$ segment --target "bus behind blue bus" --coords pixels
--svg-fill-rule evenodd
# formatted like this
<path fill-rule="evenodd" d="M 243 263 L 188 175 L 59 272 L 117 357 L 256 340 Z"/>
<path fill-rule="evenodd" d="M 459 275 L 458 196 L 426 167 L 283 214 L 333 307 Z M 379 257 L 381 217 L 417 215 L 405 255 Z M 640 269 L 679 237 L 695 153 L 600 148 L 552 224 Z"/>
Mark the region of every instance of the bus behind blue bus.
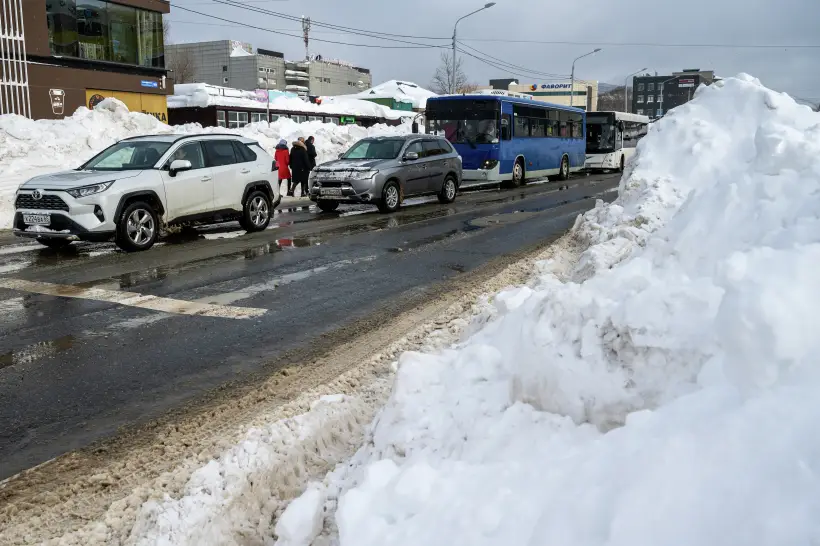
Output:
<path fill-rule="evenodd" d="M 526 95 L 495 91 L 491 94 L 478 94 L 436 97 L 428 99 L 425 113 L 427 134 L 441 135 L 448 139 L 462 157 L 463 169 L 463 187 L 503 184 L 514 187 L 524 184 L 526 180 L 550 176 L 566 179 L 570 173 L 583 169 L 585 161 L 585 139 L 586 123 L 584 110 L 537 101 Z"/>

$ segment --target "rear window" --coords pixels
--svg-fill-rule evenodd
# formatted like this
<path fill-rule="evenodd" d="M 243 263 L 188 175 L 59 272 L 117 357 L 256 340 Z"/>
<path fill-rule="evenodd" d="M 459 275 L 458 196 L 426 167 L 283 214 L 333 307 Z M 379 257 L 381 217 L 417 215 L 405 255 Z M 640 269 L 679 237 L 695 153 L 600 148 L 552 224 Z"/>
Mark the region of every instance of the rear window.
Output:
<path fill-rule="evenodd" d="M 427 157 L 437 156 L 442 154 L 443 152 L 437 141 L 424 141 L 423 146 Z"/>
<path fill-rule="evenodd" d="M 215 167 L 234 164 L 238 162 L 234 146 L 230 140 L 223 141 L 207 140 L 202 142 L 209 160 L 209 166 Z"/>
<path fill-rule="evenodd" d="M 452 147 L 448 141 L 443 139 L 438 141 L 439 145 L 443 151 L 442 153 L 448 154 L 453 152 L 453 148 Z"/>

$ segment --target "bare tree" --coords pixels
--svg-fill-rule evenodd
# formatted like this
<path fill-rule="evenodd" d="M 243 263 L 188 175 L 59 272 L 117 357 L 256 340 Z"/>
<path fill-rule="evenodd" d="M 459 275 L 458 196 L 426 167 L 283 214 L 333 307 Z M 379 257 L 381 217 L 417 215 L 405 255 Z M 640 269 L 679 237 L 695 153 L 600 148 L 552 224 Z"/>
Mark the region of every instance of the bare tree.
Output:
<path fill-rule="evenodd" d="M 430 85 L 432 91 L 438 94 L 450 94 L 459 93 L 469 85 L 466 74 L 463 69 L 462 59 L 458 59 L 454 71 L 452 58 L 447 52 L 441 52 L 441 63 L 437 69 Z M 455 86 L 453 75 L 455 71 Z"/>
<path fill-rule="evenodd" d="M 167 45 L 171 44 L 171 25 L 169 20 L 164 17 L 162 18 L 163 30 L 163 45 Z"/>
<path fill-rule="evenodd" d="M 621 86 L 603 93 L 599 93 L 598 98 L 598 103 L 597 107 L 598 111 L 624 111 L 624 94 L 627 89 Z"/>
<path fill-rule="evenodd" d="M 172 51 L 166 50 L 166 68 L 172 71 L 172 76 L 176 84 L 190 83 L 194 83 L 194 79 L 196 74 L 195 68 L 194 57 L 189 49 L 177 47 Z"/>
<path fill-rule="evenodd" d="M 476 92 L 479 88 L 478 84 L 468 82 L 462 85 L 457 91 L 457 93 L 464 93 L 468 94 Z"/>

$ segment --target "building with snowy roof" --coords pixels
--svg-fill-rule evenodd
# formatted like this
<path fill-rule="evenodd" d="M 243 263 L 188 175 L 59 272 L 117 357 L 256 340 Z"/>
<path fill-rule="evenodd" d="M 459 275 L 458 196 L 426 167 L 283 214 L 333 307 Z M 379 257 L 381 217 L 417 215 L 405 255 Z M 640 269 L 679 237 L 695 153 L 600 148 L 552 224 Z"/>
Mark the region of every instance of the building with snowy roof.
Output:
<path fill-rule="evenodd" d="M 426 102 L 428 98 L 437 96 L 437 94 L 422 87 L 414 83 L 395 80 L 390 80 L 354 95 L 354 97 L 384 105 L 397 110 L 408 110 L 407 105 L 413 110 L 419 112 L 423 112 L 426 106 Z"/>
<path fill-rule="evenodd" d="M 201 83 L 175 85 L 175 95 L 168 97 L 167 103 L 170 124 L 175 125 L 190 123 L 198 123 L 203 126 L 223 127 L 237 129 L 254 122 L 275 121 L 281 118 L 288 118 L 298 123 L 313 121 L 337 124 L 355 124 L 367 127 L 379 123 L 396 125 L 415 117 L 415 112 L 399 111 L 374 103 L 350 97 L 322 97 L 321 104 L 306 101 L 292 93 L 276 91 L 246 91 Z"/>
<path fill-rule="evenodd" d="M 356 93 L 373 85 L 370 70 L 338 60 L 325 59 L 318 55 L 310 60 L 292 61 L 286 60 L 283 53 L 260 48 L 254 49 L 251 44 L 227 40 L 176 44 L 167 46 L 165 54 L 168 67 L 174 70 L 176 81 L 180 83 L 200 83 L 246 90 L 266 89 L 292 92 L 302 97 L 328 95 L 339 95 Z"/>

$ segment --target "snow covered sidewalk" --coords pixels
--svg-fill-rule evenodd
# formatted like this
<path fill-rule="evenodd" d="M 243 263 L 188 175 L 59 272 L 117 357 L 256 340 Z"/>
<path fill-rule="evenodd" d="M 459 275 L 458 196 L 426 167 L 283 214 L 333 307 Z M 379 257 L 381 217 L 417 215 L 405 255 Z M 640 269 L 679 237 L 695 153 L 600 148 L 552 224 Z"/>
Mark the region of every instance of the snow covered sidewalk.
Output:
<path fill-rule="evenodd" d="M 490 311 L 459 344 L 434 354 L 406 353 L 401 357 L 390 401 L 375 420 L 367 442 L 349 463 L 342 465 L 283 513 L 276 528 L 280 546 L 337 543 L 342 546 L 529 545 L 803 545 L 820 543 L 820 439 L 815 430 L 820 408 L 820 336 L 820 175 L 820 116 L 745 74 L 698 90 L 696 98 L 654 125 L 623 180 L 620 199 L 613 205 L 600 204 L 577 222 L 571 237 L 586 249 L 569 273 L 548 262 L 531 285 L 500 292 Z"/>

